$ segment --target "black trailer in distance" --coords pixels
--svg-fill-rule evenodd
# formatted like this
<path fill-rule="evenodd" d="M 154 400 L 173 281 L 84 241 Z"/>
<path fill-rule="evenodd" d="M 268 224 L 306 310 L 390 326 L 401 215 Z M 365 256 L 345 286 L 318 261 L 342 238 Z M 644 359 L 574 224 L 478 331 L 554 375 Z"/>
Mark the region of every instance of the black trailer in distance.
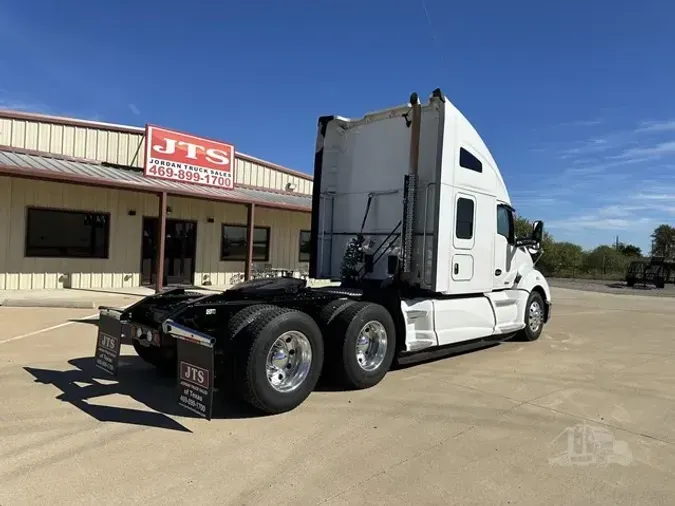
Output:
<path fill-rule="evenodd" d="M 647 259 L 634 260 L 629 265 L 626 272 L 625 280 L 628 287 L 633 287 L 637 284 L 641 284 L 644 288 L 648 284 L 652 284 L 658 289 L 664 289 L 666 283 L 675 283 L 675 261 L 668 261 L 663 257 L 652 257 Z"/>

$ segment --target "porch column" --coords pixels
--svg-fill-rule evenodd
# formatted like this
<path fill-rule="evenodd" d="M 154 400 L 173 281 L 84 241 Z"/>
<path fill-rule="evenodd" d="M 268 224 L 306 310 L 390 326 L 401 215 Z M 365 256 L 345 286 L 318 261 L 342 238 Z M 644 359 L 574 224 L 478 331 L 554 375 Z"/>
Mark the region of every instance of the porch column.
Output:
<path fill-rule="evenodd" d="M 253 251 L 254 227 L 255 204 L 251 203 L 252 204 L 248 204 L 247 223 L 247 250 L 245 264 L 245 280 L 250 280 L 252 275 Z"/>
<path fill-rule="evenodd" d="M 167 204 L 167 192 L 163 192 L 158 194 L 159 200 L 159 204 L 157 238 L 157 254 L 156 265 L 157 269 L 156 274 L 156 292 L 159 292 L 163 288 L 164 267 L 166 228 Z"/>

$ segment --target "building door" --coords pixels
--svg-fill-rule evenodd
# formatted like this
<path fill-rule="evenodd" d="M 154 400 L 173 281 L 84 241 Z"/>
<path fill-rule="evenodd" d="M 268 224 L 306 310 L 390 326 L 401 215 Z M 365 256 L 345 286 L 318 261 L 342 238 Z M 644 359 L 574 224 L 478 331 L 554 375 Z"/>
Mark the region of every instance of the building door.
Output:
<path fill-rule="evenodd" d="M 166 219 L 166 228 L 164 263 L 164 274 L 163 285 L 187 284 L 192 285 L 194 281 L 196 249 L 196 233 L 197 223 L 193 221 L 170 219 Z M 157 243 L 157 232 L 159 224 L 158 218 L 152 217 L 144 217 L 142 233 L 142 255 L 141 276 L 143 285 L 154 285 L 156 273 Z"/>

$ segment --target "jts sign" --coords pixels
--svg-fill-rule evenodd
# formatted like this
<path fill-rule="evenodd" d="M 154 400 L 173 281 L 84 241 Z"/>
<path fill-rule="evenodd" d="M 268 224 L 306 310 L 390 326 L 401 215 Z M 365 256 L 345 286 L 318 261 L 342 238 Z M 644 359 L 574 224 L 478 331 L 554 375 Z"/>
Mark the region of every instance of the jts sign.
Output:
<path fill-rule="evenodd" d="M 146 125 L 146 146 L 144 174 L 149 177 L 199 184 L 227 189 L 233 189 L 234 171 L 234 159 L 235 151 L 233 145 L 214 141 L 153 126 Z"/>

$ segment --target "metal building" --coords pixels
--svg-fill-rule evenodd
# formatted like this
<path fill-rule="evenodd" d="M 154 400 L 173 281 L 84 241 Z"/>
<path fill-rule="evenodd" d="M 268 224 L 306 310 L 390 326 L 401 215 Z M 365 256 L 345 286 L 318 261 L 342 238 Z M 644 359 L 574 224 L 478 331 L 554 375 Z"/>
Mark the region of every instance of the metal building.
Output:
<path fill-rule="evenodd" d="M 143 173 L 145 142 L 143 128 L 10 111 L 0 111 L 0 290 L 74 288 L 120 288 L 146 285 L 187 284 L 216 287 L 227 287 L 262 270 L 307 271 L 312 185 L 311 176 L 236 152 L 234 168 L 234 188 L 226 189 L 148 178 Z"/>

